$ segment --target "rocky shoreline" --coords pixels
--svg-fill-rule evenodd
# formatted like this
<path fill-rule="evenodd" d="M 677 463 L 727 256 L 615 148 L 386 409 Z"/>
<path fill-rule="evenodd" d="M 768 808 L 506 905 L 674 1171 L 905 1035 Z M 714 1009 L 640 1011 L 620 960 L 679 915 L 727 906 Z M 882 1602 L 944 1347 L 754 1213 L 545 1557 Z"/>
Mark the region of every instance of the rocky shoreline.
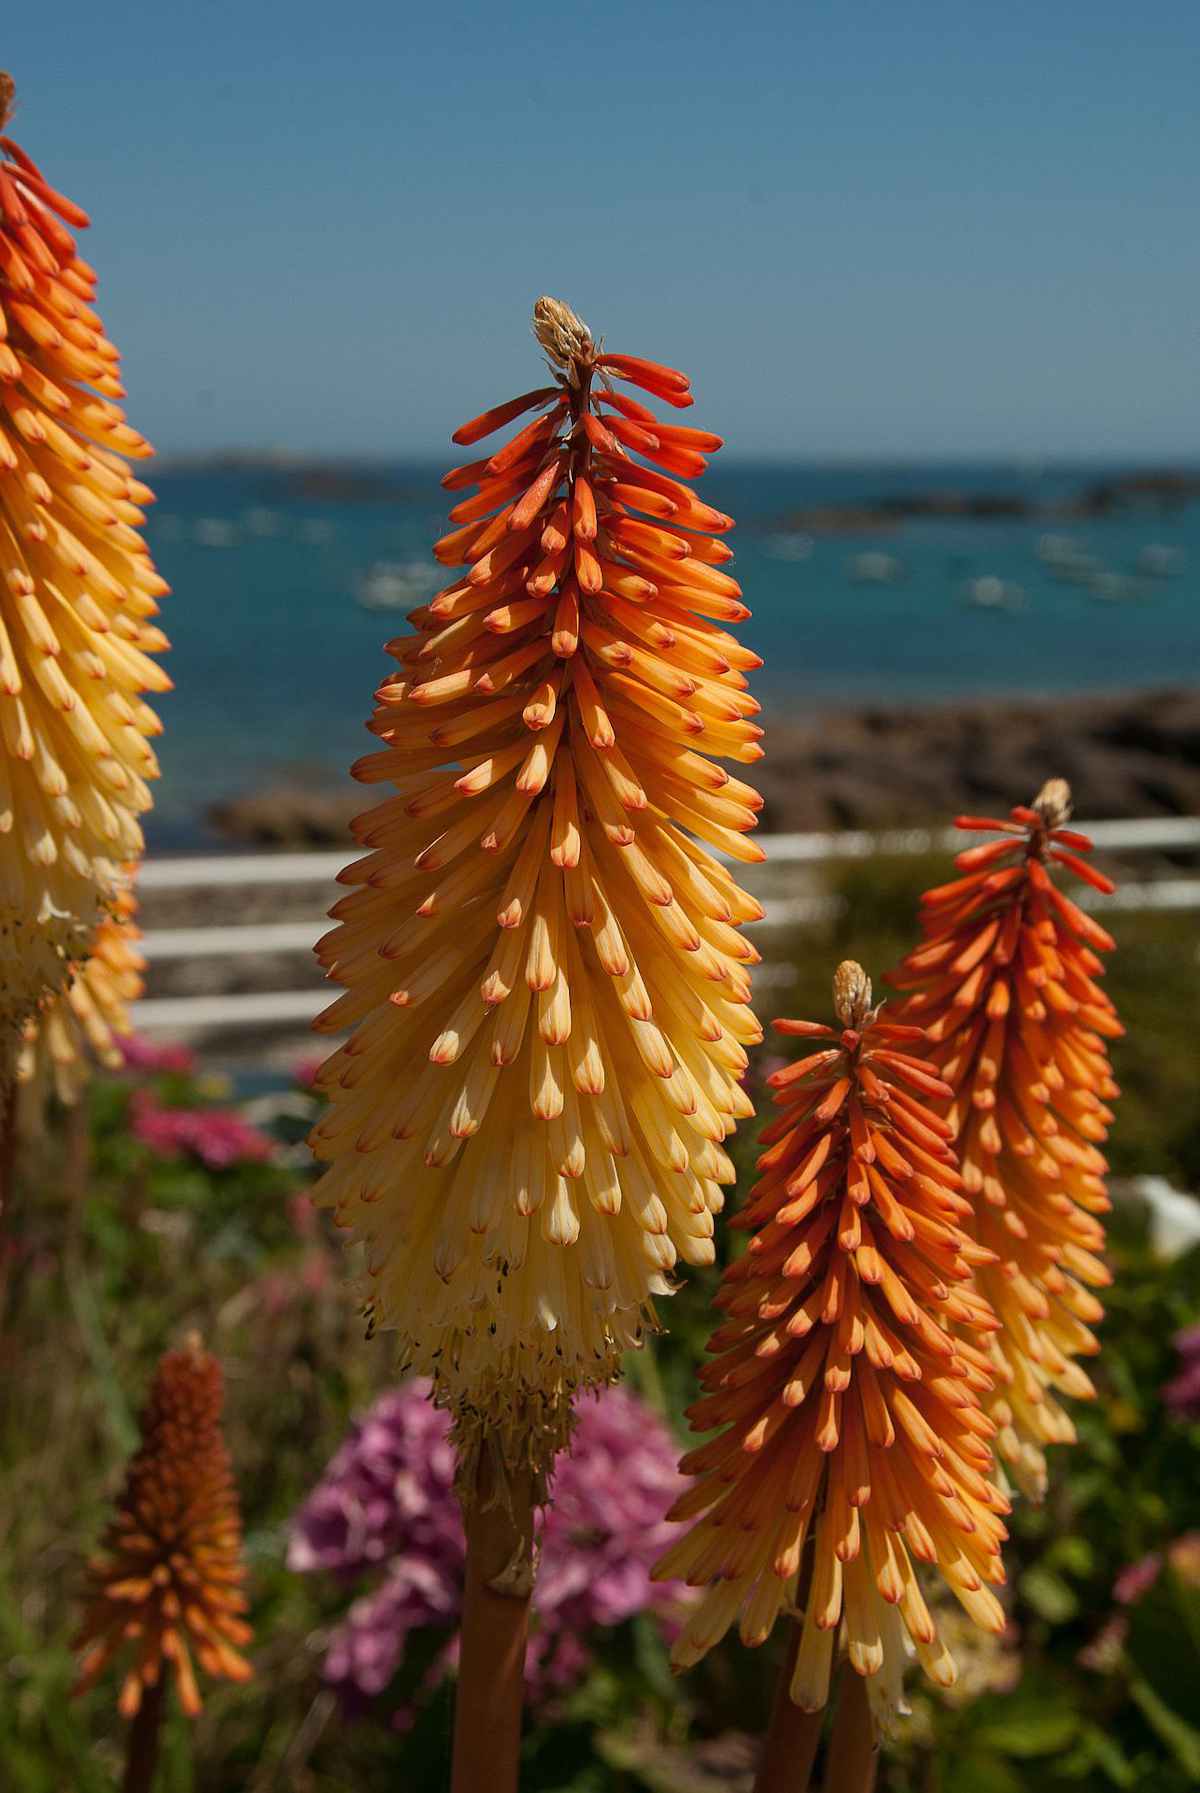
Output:
<path fill-rule="evenodd" d="M 771 832 L 876 828 L 937 823 L 964 809 L 1003 810 L 1031 795 L 1048 775 L 1066 776 L 1073 786 L 1080 818 L 1200 814 L 1200 688 L 1183 687 L 1123 694 L 1033 698 L 990 698 L 915 706 L 867 703 L 841 709 L 815 709 L 798 718 L 778 706 L 765 714 L 767 756 L 749 774 L 765 798 L 762 827 Z M 258 790 L 215 805 L 207 819 L 230 845 L 293 848 L 347 845 L 350 820 L 372 802 L 371 793 L 340 779 L 299 768 Z"/>
<path fill-rule="evenodd" d="M 1066 776 L 1072 787 L 1079 818 L 1200 814 L 1200 688 L 1178 688 L 1130 694 L 1039 698 L 994 698 L 917 707 L 867 704 L 794 722 L 771 716 L 767 756 L 753 775 L 766 800 L 762 825 L 772 831 L 887 827 L 938 822 L 964 809 L 1003 814 L 1014 802 L 1028 801 L 1047 776 Z"/>
<path fill-rule="evenodd" d="M 1094 479 L 1068 495 L 1048 501 L 1014 491 L 965 491 L 953 488 L 885 494 L 861 502 L 806 505 L 786 512 L 775 527 L 784 532 L 856 534 L 894 530 L 908 521 L 1002 522 L 1031 521 L 1058 525 L 1113 517 L 1130 511 L 1159 515 L 1172 513 L 1200 499 L 1200 471 L 1162 468 Z"/>

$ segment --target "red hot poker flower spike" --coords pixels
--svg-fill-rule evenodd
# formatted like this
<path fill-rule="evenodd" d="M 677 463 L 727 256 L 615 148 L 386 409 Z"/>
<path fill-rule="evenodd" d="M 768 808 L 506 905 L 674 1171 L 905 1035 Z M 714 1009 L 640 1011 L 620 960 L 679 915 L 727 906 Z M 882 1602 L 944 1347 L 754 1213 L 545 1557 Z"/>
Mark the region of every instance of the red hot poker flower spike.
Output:
<path fill-rule="evenodd" d="M 169 1667 L 173 1665 L 183 1711 L 194 1717 L 202 1707 L 191 1657 L 206 1674 L 245 1681 L 253 1671 L 239 1649 L 251 1640 L 251 1630 L 239 1615 L 245 1611 L 240 1517 L 229 1457 L 221 1434 L 222 1378 L 218 1364 L 194 1335 L 183 1348 L 163 1355 L 142 1420 L 142 1444 L 132 1462 L 101 1552 L 88 1566 L 88 1599 L 76 1646 L 80 1653 L 79 1693 L 90 1687 L 113 1659 L 129 1651 L 133 1658 L 122 1685 L 118 1708 L 132 1718 Z"/>
<path fill-rule="evenodd" d="M 124 869 L 143 849 L 139 817 L 151 804 L 149 783 L 159 772 L 150 741 L 162 727 L 141 694 L 170 689 L 171 681 L 154 659 L 168 644 L 154 619 L 167 586 L 155 569 L 140 531 L 152 494 L 126 464 L 151 454 L 150 444 L 124 420 L 118 357 L 94 308 L 96 275 L 79 254 L 71 230 L 86 227 L 87 215 L 51 187 L 29 155 L 4 130 L 12 100 L 12 81 L 0 74 L 0 1076 L 7 1076 L 23 1025 L 48 995 L 61 994 L 91 950 L 105 916 L 119 911 L 128 880 Z"/>
<path fill-rule="evenodd" d="M 345 991 L 317 1026 L 352 1033 L 319 1074 L 331 1101 L 311 1140 L 328 1167 L 317 1196 L 367 1246 L 370 1310 L 457 1417 L 459 1445 L 486 1437 L 517 1464 L 532 1456 L 543 1469 L 565 1438 L 575 1389 L 608 1382 L 643 1332 L 676 1264 L 712 1262 L 714 1221 L 734 1172 L 724 1143 L 752 1107 L 740 1080 L 760 1031 L 748 1005 L 755 950 L 738 929 L 763 913 L 725 863 L 762 860 L 750 838 L 762 799 L 716 761 L 750 765 L 762 755 L 746 673 L 760 662 L 725 626 L 748 616 L 723 538 L 733 520 L 701 501 L 691 484 L 718 438 L 664 422 L 623 387 L 651 388 L 673 411 L 683 407 L 687 378 L 655 364 L 606 354 L 569 306 L 541 297 L 532 321 L 553 380 L 464 424 L 456 439 L 471 446 L 507 423 L 515 434 L 443 480 L 459 497 L 435 555 L 456 572 L 389 648 L 400 666 L 382 687 L 372 729 L 384 746 L 354 767 L 361 782 L 385 785 L 385 798 L 354 825 L 365 856 L 349 867 L 318 958 Z"/>
<path fill-rule="evenodd" d="M 676 1644 L 675 1665 L 688 1667 L 714 1646 L 738 1616 L 743 1643 L 762 1644 L 781 1610 L 802 1610 L 803 1628 L 790 1690 L 794 1703 L 812 1712 L 826 1703 L 839 1628 L 854 1670 L 870 1680 L 871 1705 L 884 1726 L 901 1707 L 906 1633 L 929 1675 L 948 1686 L 956 1672 L 922 1595 L 915 1562 L 936 1566 L 972 1619 L 990 1631 L 1003 1628 L 1002 1606 L 985 1584 L 1004 1581 L 999 1552 L 1007 1503 L 991 1482 L 990 1425 L 979 1404 L 991 1378 L 985 1338 L 996 1322 L 975 1289 L 972 1272 L 987 1257 L 962 1230 L 968 1212 L 946 1126 L 927 1105 L 950 1093 L 911 1053 L 919 1032 L 879 1018 L 863 968 L 848 961 L 839 967 L 833 990 L 840 1029 L 808 1023 L 776 1023 L 817 1049 L 771 1078 L 783 1113 L 764 1133 L 759 1179 L 735 1224 L 751 1233 L 748 1250 L 725 1271 L 717 1303 L 727 1317 L 708 1344 L 713 1357 L 700 1373 L 705 1393 L 688 1413 L 694 1430 L 721 1432 L 684 1458 L 680 1468 L 699 1479 L 670 1515 L 696 1523 L 654 1571 L 707 1589 Z"/>
<path fill-rule="evenodd" d="M 1099 1349 L 1092 1329 L 1104 1312 L 1092 1290 L 1111 1281 L 1103 1260 L 1107 1163 L 1100 1150 L 1113 1116 L 1106 1104 L 1119 1093 L 1111 1075 L 1105 1041 L 1123 1033 L 1109 996 L 1095 982 L 1114 943 L 1105 930 L 1056 887 L 1052 874 L 1058 866 L 1105 893 L 1114 886 L 1079 855 L 1091 852 L 1090 840 L 1063 827 L 1070 814 L 1070 787 L 1052 779 L 1030 807 L 1014 807 L 1008 823 L 961 817 L 960 828 L 1001 831 L 1001 839 L 967 849 L 955 862 L 963 876 L 923 898 L 923 942 L 888 980 L 908 994 L 902 1017 L 928 1029 L 930 1064 L 955 1092 L 947 1114 L 956 1137 L 965 1186 L 975 1208 L 974 1233 L 996 1260 L 979 1271 L 980 1287 L 1002 1324 L 991 1345 L 998 1379 L 985 1404 L 998 1426 L 997 1449 L 1024 1491 L 1039 1498 L 1046 1484 L 1045 1445 L 1072 1442 L 1075 1428 L 1056 1395 L 1090 1398 L 1093 1386 L 1076 1359 Z"/>

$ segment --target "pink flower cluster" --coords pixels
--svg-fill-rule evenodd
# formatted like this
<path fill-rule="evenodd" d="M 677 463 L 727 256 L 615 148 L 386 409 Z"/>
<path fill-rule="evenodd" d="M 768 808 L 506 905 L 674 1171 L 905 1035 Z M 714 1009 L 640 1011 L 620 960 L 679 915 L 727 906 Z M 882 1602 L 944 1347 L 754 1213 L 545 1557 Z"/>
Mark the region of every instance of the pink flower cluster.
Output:
<path fill-rule="evenodd" d="M 275 1153 L 275 1141 L 231 1110 L 170 1108 L 162 1106 L 148 1088 L 135 1090 L 130 1101 L 130 1125 L 135 1138 L 159 1158 L 195 1157 L 209 1169 L 217 1170 L 248 1162 L 261 1162 L 270 1159 Z"/>
<path fill-rule="evenodd" d="M 294 1522 L 287 1563 L 295 1571 L 328 1570 L 349 1581 L 369 1570 L 384 1570 L 382 1584 L 356 1601 L 330 1639 L 324 1672 L 350 1710 L 361 1710 L 386 1688 L 401 1663 L 409 1633 L 427 1626 L 453 1627 L 459 1615 L 465 1555 L 461 1518 L 453 1492 L 454 1459 L 447 1416 L 431 1405 L 429 1382 L 418 1379 L 382 1396 L 353 1428 Z M 687 1593 L 677 1584 L 653 1584 L 650 1569 L 676 1533 L 664 1515 L 683 1488 L 677 1467 L 677 1447 L 660 1418 L 637 1398 L 617 1387 L 580 1402 L 572 1452 L 559 1461 L 552 1505 L 539 1516 L 539 1563 L 525 1675 L 535 1698 L 571 1685 L 588 1665 L 595 1631 L 650 1610 L 669 1623 Z M 447 1651 L 438 1666 L 443 1674 L 454 1652 Z"/>
<path fill-rule="evenodd" d="M 126 1068 L 134 1072 L 149 1075 L 168 1073 L 191 1075 L 196 1066 L 195 1054 L 183 1044 L 156 1043 L 141 1035 L 132 1034 L 122 1037 L 118 1042 Z"/>
<path fill-rule="evenodd" d="M 1183 1533 L 1171 1541 L 1164 1551 L 1152 1551 L 1121 1570 L 1113 1584 L 1113 1597 L 1122 1606 L 1129 1607 L 1137 1604 L 1157 1583 L 1165 1567 L 1169 1567 L 1181 1581 L 1193 1588 L 1200 1586 L 1200 1532 Z"/>

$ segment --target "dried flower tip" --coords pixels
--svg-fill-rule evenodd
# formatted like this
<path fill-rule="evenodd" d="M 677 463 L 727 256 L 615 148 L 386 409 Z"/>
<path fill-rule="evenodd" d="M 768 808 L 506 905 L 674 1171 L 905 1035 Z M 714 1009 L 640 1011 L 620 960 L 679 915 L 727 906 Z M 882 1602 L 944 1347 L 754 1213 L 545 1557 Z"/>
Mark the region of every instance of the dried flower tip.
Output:
<path fill-rule="evenodd" d="M 845 960 L 838 965 L 833 978 L 833 1002 L 836 1015 L 845 1027 L 860 1027 L 871 1007 L 872 989 L 870 980 L 861 965 L 851 960 Z"/>
<path fill-rule="evenodd" d="M 15 99 L 15 84 L 11 75 L 6 71 L 0 71 L 0 129 L 5 129 L 12 115 Z"/>
<path fill-rule="evenodd" d="M 198 1334 L 190 1333 L 183 1347 L 161 1358 L 142 1420 L 142 1443 L 131 1465 L 101 1552 L 88 1566 L 88 1599 L 76 1646 L 81 1651 L 78 1693 L 91 1687 L 112 1659 L 129 1648 L 133 1653 L 120 1690 L 119 1709 L 128 1718 L 139 1710 L 144 1695 L 173 1665 L 183 1711 L 194 1718 L 201 1706 L 193 1662 L 211 1676 L 244 1682 L 253 1671 L 238 1647 L 249 1643 L 252 1633 L 240 1616 L 245 1610 L 240 1519 L 229 1458 L 221 1434 L 222 1377 L 218 1362 L 205 1351 Z"/>
<path fill-rule="evenodd" d="M 539 343 L 551 358 L 564 366 L 569 366 L 572 361 L 590 358 L 593 352 L 593 337 L 588 327 L 565 303 L 544 295 L 536 300 L 533 310 L 533 331 Z"/>
<path fill-rule="evenodd" d="M 1070 787 L 1067 781 L 1061 778 L 1053 778 L 1045 782 L 1031 806 L 1049 829 L 1061 828 L 1070 818 L 1072 811 L 1072 800 Z"/>

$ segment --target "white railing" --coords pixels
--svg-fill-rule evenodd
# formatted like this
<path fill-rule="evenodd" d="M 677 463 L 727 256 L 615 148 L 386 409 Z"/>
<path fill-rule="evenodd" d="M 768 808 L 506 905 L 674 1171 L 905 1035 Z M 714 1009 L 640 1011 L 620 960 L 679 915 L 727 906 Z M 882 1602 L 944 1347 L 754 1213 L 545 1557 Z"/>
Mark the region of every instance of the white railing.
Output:
<path fill-rule="evenodd" d="M 272 885 L 321 885 L 331 899 L 336 876 L 354 855 L 349 845 L 344 851 L 153 858 L 138 873 L 140 891 L 194 890 Z M 135 1024 L 142 1029 L 178 1030 L 305 1024 L 337 994 L 329 985 L 309 989 L 146 999 L 135 1006 Z M 307 953 L 329 925 L 321 916 L 296 921 L 148 929 L 140 942 L 148 959 L 155 962 L 274 953 Z M 758 837 L 771 866 L 802 865 L 879 856 L 899 856 L 961 849 L 965 836 L 958 830 L 905 829 L 880 832 L 792 833 Z M 1086 830 L 1099 848 L 1123 853 L 1200 848 L 1200 818 L 1161 818 L 1091 822 Z M 1200 877 L 1175 877 L 1122 885 L 1111 897 L 1089 890 L 1080 897 L 1089 908 L 1126 911 L 1200 909 Z M 768 929 L 811 924 L 837 913 L 837 899 L 812 894 L 764 902 L 764 919 L 753 926 Z"/>
<path fill-rule="evenodd" d="M 306 883 L 334 883 L 339 872 L 358 855 L 350 842 L 337 851 L 187 856 L 147 860 L 138 873 L 138 888 L 147 891 Z M 883 855 L 905 855 L 960 850 L 967 839 L 960 830 L 911 830 L 786 833 L 757 837 L 772 864 L 795 864 Z M 1100 849 L 1128 851 L 1200 848 L 1200 817 L 1166 817 L 1158 818 L 1104 820 L 1086 825 L 1086 831 Z"/>

